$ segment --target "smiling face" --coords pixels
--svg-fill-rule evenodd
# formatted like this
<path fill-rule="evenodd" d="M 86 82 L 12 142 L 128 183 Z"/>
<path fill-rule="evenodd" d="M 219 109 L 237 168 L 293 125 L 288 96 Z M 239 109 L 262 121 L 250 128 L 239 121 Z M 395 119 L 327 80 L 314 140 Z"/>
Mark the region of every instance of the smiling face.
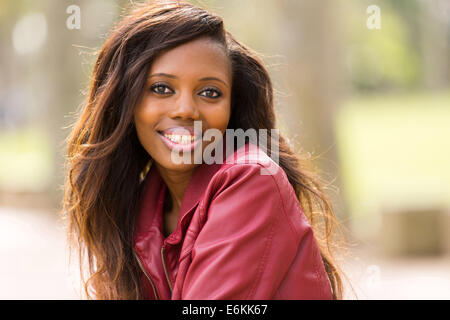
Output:
<path fill-rule="evenodd" d="M 223 48 L 219 43 L 207 38 L 199 38 L 164 52 L 155 58 L 149 70 L 147 83 L 141 102 L 134 111 L 134 119 L 138 137 L 142 145 L 159 167 L 168 170 L 185 171 L 192 170 L 195 166 L 193 159 L 194 148 L 198 147 L 204 149 L 208 143 L 202 142 L 200 137 L 194 136 L 194 121 L 201 121 L 203 133 L 208 129 L 217 129 L 223 134 L 227 127 L 230 116 L 231 89 L 232 83 L 231 64 Z M 171 153 L 174 149 L 191 153 L 192 159 L 191 164 L 183 163 L 179 164 L 172 162 Z"/>

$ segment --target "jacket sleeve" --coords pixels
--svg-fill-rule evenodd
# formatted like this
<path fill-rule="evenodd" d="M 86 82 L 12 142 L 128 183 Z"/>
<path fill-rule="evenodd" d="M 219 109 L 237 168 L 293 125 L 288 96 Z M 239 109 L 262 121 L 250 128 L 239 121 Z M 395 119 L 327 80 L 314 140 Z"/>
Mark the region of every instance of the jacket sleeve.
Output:
<path fill-rule="evenodd" d="M 183 285 L 182 299 L 237 299 L 241 300 L 260 299 L 272 299 L 295 259 L 309 259 L 311 246 L 299 246 L 306 234 L 313 238 L 312 231 L 299 206 L 292 188 L 281 168 L 273 175 L 260 175 L 261 167 L 257 164 L 234 165 L 224 171 L 220 187 L 214 198 L 205 209 L 207 214 L 205 223 L 193 247 L 191 256 L 192 260 Z"/>

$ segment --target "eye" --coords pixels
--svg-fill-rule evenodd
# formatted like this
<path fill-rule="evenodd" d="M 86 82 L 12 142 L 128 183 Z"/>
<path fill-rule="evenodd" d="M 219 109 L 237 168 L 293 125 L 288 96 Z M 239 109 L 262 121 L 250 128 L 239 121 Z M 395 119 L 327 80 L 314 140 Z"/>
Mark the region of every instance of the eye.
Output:
<path fill-rule="evenodd" d="M 150 90 L 155 93 L 161 95 L 167 95 L 173 93 L 173 91 L 171 88 L 164 84 L 160 83 L 156 83 L 150 87 Z"/>
<path fill-rule="evenodd" d="M 222 96 L 222 93 L 218 90 L 214 88 L 206 88 L 205 90 L 201 91 L 199 95 L 209 98 L 214 99 L 216 99 Z"/>

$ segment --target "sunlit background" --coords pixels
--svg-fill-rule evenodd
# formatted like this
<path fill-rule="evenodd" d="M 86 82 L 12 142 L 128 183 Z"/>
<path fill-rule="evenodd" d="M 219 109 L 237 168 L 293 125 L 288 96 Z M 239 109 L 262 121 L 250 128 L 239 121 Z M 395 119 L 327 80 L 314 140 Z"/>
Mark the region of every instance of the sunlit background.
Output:
<path fill-rule="evenodd" d="M 450 2 L 446 0 L 212 0 L 194 1 L 223 16 L 226 28 L 244 43 L 260 53 L 273 78 L 279 127 L 297 150 L 310 155 L 321 172 L 323 179 L 330 183 L 327 189 L 342 224 L 347 229 L 348 253 L 339 258 L 358 299 L 450 299 Z M 61 205 L 65 148 L 64 141 L 74 120 L 73 114 L 82 105 L 97 50 L 105 39 L 110 29 L 132 2 L 127 0 L 1 0 L 0 9 L 0 299 L 79 299 L 76 268 L 70 267 L 63 223 L 58 212 Z M 356 299 L 350 289 L 346 298 Z"/>

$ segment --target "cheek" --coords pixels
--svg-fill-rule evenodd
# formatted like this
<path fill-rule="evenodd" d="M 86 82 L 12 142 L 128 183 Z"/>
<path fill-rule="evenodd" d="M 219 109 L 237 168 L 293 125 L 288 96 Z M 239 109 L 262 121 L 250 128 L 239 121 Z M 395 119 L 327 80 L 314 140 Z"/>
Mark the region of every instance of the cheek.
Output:
<path fill-rule="evenodd" d="M 155 129 L 154 129 L 158 122 L 161 117 L 160 110 L 153 102 L 150 107 L 149 99 L 145 99 L 139 106 L 137 106 L 134 112 L 134 119 L 136 131 L 139 139 L 141 143 L 144 147 L 150 147 L 153 143 Z"/>
<path fill-rule="evenodd" d="M 208 125 L 208 128 L 214 128 L 219 130 L 223 133 L 224 133 L 228 125 L 230 117 L 230 105 L 229 103 L 225 103 L 225 104 L 209 110 L 205 113 L 205 119 Z"/>
<path fill-rule="evenodd" d="M 134 119 L 137 131 L 145 131 L 149 134 L 154 131 L 162 119 L 166 116 L 167 106 L 168 102 L 156 99 L 149 95 L 148 94 L 136 108 L 134 112 Z"/>
<path fill-rule="evenodd" d="M 160 116 L 158 110 L 159 110 L 158 106 L 153 103 L 152 103 L 150 108 L 150 103 L 149 99 L 145 99 L 136 109 L 134 113 L 134 119 L 136 123 L 137 124 L 146 125 L 146 126 L 154 124 L 158 119 Z"/>

